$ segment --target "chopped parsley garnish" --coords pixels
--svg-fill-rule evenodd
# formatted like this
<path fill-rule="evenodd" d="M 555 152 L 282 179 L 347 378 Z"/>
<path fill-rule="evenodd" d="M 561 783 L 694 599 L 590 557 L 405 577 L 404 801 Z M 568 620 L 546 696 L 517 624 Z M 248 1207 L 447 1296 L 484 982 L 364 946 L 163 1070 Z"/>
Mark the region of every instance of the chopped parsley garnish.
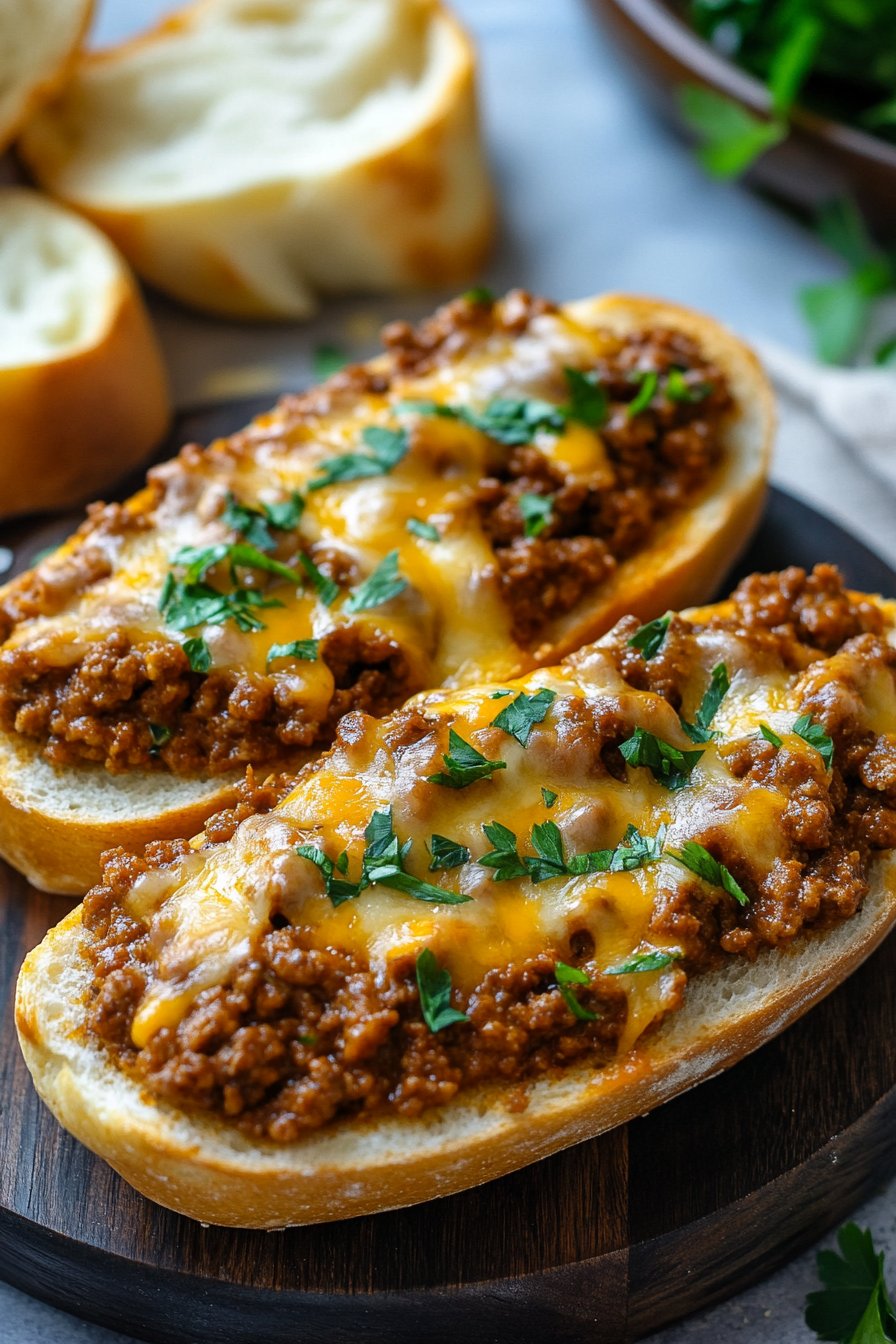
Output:
<path fill-rule="evenodd" d="M 837 1234 L 839 1252 L 827 1249 L 817 1253 L 818 1275 L 824 1287 L 807 1295 L 805 1318 L 807 1326 L 823 1341 L 837 1341 L 841 1344 L 891 1344 L 896 1338 L 896 1312 L 884 1279 L 884 1254 L 876 1252 L 869 1228 L 862 1231 L 855 1223 L 847 1223 Z"/>
<path fill-rule="evenodd" d="M 332 605 L 339 593 L 339 586 L 334 580 L 325 576 L 307 554 L 301 553 L 298 558 L 300 564 L 322 604 L 327 607 Z"/>
<path fill-rule="evenodd" d="M 363 859 L 361 889 L 367 886 L 381 885 L 428 903 L 454 905 L 471 901 L 470 896 L 440 888 L 405 871 L 404 861 L 411 847 L 411 840 L 400 845 L 393 826 L 391 806 L 386 812 L 375 811 L 365 831 L 367 845 Z"/>
<path fill-rule="evenodd" d="M 305 508 L 304 498 L 295 490 L 288 500 L 272 504 L 263 504 L 258 509 L 239 503 L 232 493 L 228 493 L 222 519 L 225 525 L 244 537 L 246 541 L 261 551 L 267 552 L 275 550 L 276 543 L 269 530 L 294 531 L 298 526 Z"/>
<path fill-rule="evenodd" d="M 713 390 L 713 385 L 708 382 L 692 383 L 687 380 L 686 371 L 673 365 L 666 375 L 664 391 L 667 399 L 675 403 L 698 403 L 710 395 Z"/>
<path fill-rule="evenodd" d="M 762 737 L 777 749 L 783 745 L 783 740 L 767 723 L 761 722 L 759 726 L 759 730 Z"/>
<path fill-rule="evenodd" d="M 447 770 L 427 777 L 428 781 L 445 787 L 460 789 L 489 776 L 496 771 L 506 769 L 506 762 L 502 760 L 491 761 L 465 740 L 452 728 L 449 732 L 449 749 L 442 757 Z"/>
<path fill-rule="evenodd" d="M 649 407 L 658 388 L 659 376 L 655 370 L 642 371 L 632 376 L 640 383 L 638 392 L 627 408 L 627 415 L 629 419 L 633 418 L 644 411 Z"/>
<path fill-rule="evenodd" d="M 575 421 L 593 429 L 601 427 L 606 421 L 608 414 L 608 405 L 607 398 L 596 373 L 583 372 L 567 366 L 564 371 L 570 395 L 569 401 L 563 409 L 568 419 Z"/>
<path fill-rule="evenodd" d="M 685 841 L 679 851 L 666 849 L 665 854 L 710 884 L 721 888 L 730 895 L 742 906 L 749 904 L 749 898 L 727 867 L 714 858 L 705 847 L 694 841 Z"/>
<path fill-rule="evenodd" d="M 224 560 L 228 561 L 232 582 L 238 583 L 236 572 L 237 567 L 261 570 L 300 586 L 303 582 L 302 575 L 246 542 L 222 543 L 201 547 L 181 547 L 172 557 L 172 564 L 185 569 L 184 582 L 189 585 L 204 581 L 208 571 Z"/>
<path fill-rule="evenodd" d="M 681 957 L 681 952 L 677 950 L 669 951 L 663 951 L 656 948 L 649 951 L 636 952 L 621 963 L 613 967 L 607 968 L 603 973 L 609 975 L 622 975 L 651 972 L 665 968 Z"/>
<path fill-rule="evenodd" d="M 403 592 L 408 586 L 408 580 L 398 572 L 399 553 L 397 549 L 388 553 L 368 578 L 353 590 L 345 604 L 345 611 L 356 612 L 377 607 L 391 600 Z"/>
<path fill-rule="evenodd" d="M 348 358 L 345 352 L 333 343 L 321 343 L 314 348 L 312 355 L 312 371 L 316 380 L 325 380 L 341 370 L 348 362 Z"/>
<path fill-rule="evenodd" d="M 553 807 L 557 800 L 559 794 L 547 788 L 541 787 L 541 794 L 545 807 L 549 809 Z"/>
<path fill-rule="evenodd" d="M 405 524 L 406 530 L 411 534 L 419 538 L 432 542 L 437 542 L 441 540 L 440 534 L 435 526 L 428 522 L 415 518 L 409 518 Z"/>
<path fill-rule="evenodd" d="M 160 749 L 172 738 L 172 733 L 171 729 L 164 725 L 157 724 L 152 722 L 148 724 L 151 742 L 149 754 L 153 758 L 158 758 L 160 754 Z"/>
<path fill-rule="evenodd" d="M 187 639 L 183 645 L 183 650 L 192 671 L 204 674 L 210 670 L 212 663 L 211 651 L 205 639 L 200 636 Z"/>
<path fill-rule="evenodd" d="M 190 583 L 175 579 L 174 575 L 168 573 L 159 600 L 159 609 L 168 625 L 175 630 L 184 630 L 207 624 L 222 624 L 232 619 L 241 631 L 256 631 L 265 628 L 263 622 L 254 614 L 257 609 L 282 607 L 283 603 L 276 599 L 267 597 L 258 590 L 239 587 L 229 593 L 223 593 L 204 583 Z"/>
<path fill-rule="evenodd" d="M 472 899 L 468 896 L 438 887 L 405 871 L 404 862 L 411 847 L 411 841 L 400 844 L 394 831 L 391 807 L 388 811 L 375 811 L 365 830 L 366 846 L 362 861 L 362 872 L 358 882 L 353 883 L 344 879 L 348 864 L 345 850 L 334 862 L 318 846 L 296 845 L 296 852 L 316 865 L 323 874 L 326 892 L 334 906 L 355 898 L 368 887 L 380 885 L 428 903 L 456 905 Z"/>
<path fill-rule="evenodd" d="M 431 949 L 424 949 L 416 959 L 416 976 L 422 1015 L 431 1032 L 435 1033 L 451 1025 L 469 1020 L 466 1014 L 451 1006 L 451 982 L 450 973 L 440 966 Z"/>
<path fill-rule="evenodd" d="M 591 984 L 588 976 L 580 969 L 559 961 L 555 963 L 555 976 L 557 987 L 571 1013 L 579 1020 L 592 1022 L 597 1021 L 599 1015 L 585 1008 L 579 1001 L 573 987 Z"/>
<path fill-rule="evenodd" d="M 550 706 L 556 697 L 556 693 L 546 688 L 542 688 L 532 696 L 522 692 L 501 711 L 493 721 L 493 726 L 497 727 L 516 739 L 522 746 L 526 746 L 533 726 L 542 722 L 546 716 Z"/>
<path fill-rule="evenodd" d="M 480 285 L 472 287 L 463 293 L 461 297 L 469 303 L 479 305 L 493 305 L 495 301 L 495 296 L 493 292 L 489 287 Z"/>
<path fill-rule="evenodd" d="M 303 844 L 295 846 L 297 854 L 315 864 L 323 875 L 326 893 L 334 907 L 358 896 L 360 889 L 359 884 L 347 881 L 344 876 L 347 870 L 347 854 L 344 850 L 334 862 L 317 846 Z"/>
<path fill-rule="evenodd" d="M 509 689 L 502 689 L 491 693 L 489 697 L 494 700 L 506 698 L 514 693 Z"/>
<path fill-rule="evenodd" d="M 266 658 L 266 666 L 279 659 L 291 658 L 303 661 L 316 661 L 319 655 L 319 640 L 311 638 L 284 643 L 274 643 L 268 651 Z"/>
<path fill-rule="evenodd" d="M 518 501 L 519 510 L 524 522 L 524 535 L 528 538 L 536 538 L 552 520 L 553 512 L 553 497 L 534 493 L 527 492 L 520 495 Z"/>
<path fill-rule="evenodd" d="M 681 719 L 681 724 L 684 731 L 694 742 L 704 743 L 713 737 L 711 724 L 722 700 L 730 688 L 730 681 L 727 667 L 723 662 L 713 667 L 710 684 L 704 694 L 693 724 Z"/>
<path fill-rule="evenodd" d="M 514 832 L 499 822 L 495 821 L 483 825 L 483 831 L 494 848 L 479 859 L 478 864 L 494 870 L 494 881 L 504 881 L 527 876 L 527 869 L 517 852 L 517 838 Z"/>
<path fill-rule="evenodd" d="M 655 779 L 671 791 L 677 791 L 689 783 L 692 771 L 703 754 L 703 749 L 682 751 L 640 727 L 636 727 L 632 736 L 620 745 L 619 749 L 625 760 L 632 766 L 643 766 L 650 769 Z"/>
<path fill-rule="evenodd" d="M 628 646 L 638 649 L 645 661 L 649 660 L 657 654 L 664 644 L 672 617 L 672 612 L 667 613 L 642 625 L 627 641 Z"/>
<path fill-rule="evenodd" d="M 448 870 L 461 866 L 470 860 L 470 850 L 460 843 L 435 832 L 431 837 L 429 846 L 431 857 L 429 871 Z"/>
<path fill-rule="evenodd" d="M 308 485 L 308 490 L 315 491 L 329 485 L 387 474 L 403 459 L 409 448 L 409 436 L 405 430 L 376 426 L 367 426 L 362 433 L 362 440 L 368 452 L 342 454 L 326 459 L 317 465 L 322 474 L 314 478 Z"/>
<path fill-rule="evenodd" d="M 826 733 L 822 724 L 814 721 L 811 715 L 806 714 L 798 718 L 792 727 L 792 731 L 798 735 L 819 753 L 828 769 L 832 767 L 834 752 L 834 744 L 831 738 Z"/>
<path fill-rule="evenodd" d="M 589 873 L 632 871 L 661 857 L 666 827 L 661 827 L 655 838 L 643 837 L 634 825 L 629 825 L 621 843 L 614 848 L 565 857 L 562 833 L 552 820 L 533 825 L 531 838 L 535 854 L 519 856 L 516 833 L 497 821 L 486 825 L 482 829 L 495 848 L 477 861 L 481 865 L 494 869 L 494 880 L 503 881 L 526 876 L 535 884 L 560 876 L 577 876 Z"/>
<path fill-rule="evenodd" d="M 539 431 L 560 435 L 570 421 L 577 421 L 593 429 L 604 422 L 607 413 L 606 400 L 596 375 L 566 368 L 564 372 L 570 396 L 569 402 L 561 406 L 539 399 L 495 398 L 479 412 L 471 408 L 427 400 L 406 401 L 400 404 L 396 409 L 418 414 L 457 420 L 467 424 L 506 446 L 520 446 L 531 442 Z"/>

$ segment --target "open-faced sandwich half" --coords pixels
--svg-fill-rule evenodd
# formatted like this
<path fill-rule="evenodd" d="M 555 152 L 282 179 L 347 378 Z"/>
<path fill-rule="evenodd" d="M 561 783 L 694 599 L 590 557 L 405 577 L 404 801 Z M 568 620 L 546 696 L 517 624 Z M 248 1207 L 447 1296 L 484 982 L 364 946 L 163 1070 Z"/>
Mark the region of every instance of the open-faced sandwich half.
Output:
<path fill-rule="evenodd" d="M 355 708 L 380 716 L 425 688 L 514 675 L 554 660 L 604 631 L 627 610 L 643 617 L 708 598 L 754 526 L 762 498 L 773 422 L 769 388 L 753 356 L 719 325 L 685 310 L 639 299 L 608 297 L 559 308 L 516 291 L 500 302 L 477 291 L 447 306 L 416 330 L 402 323 L 386 329 L 386 354 L 370 364 L 350 367 L 307 395 L 288 397 L 244 431 L 202 450 L 194 445 L 150 473 L 148 487 L 125 503 L 95 508 L 77 535 L 37 567 L 0 590 L 0 852 L 42 887 L 78 893 L 95 881 L 103 848 L 196 832 L 210 813 L 226 804 L 246 767 L 287 768 L 330 744 L 340 715 Z"/>
<path fill-rule="evenodd" d="M 640 623 L 634 616 L 559 666 L 463 689 L 430 691 L 384 720 L 350 712 L 331 751 L 278 790 L 244 790 L 239 807 L 217 817 L 198 841 L 154 843 L 142 856 L 107 854 L 102 883 L 24 962 L 16 1005 L 21 1043 L 39 1092 L 62 1123 L 151 1199 L 208 1223 L 269 1227 L 335 1219 L 429 1199 L 485 1181 L 648 1110 L 760 1045 L 837 984 L 881 940 L 896 916 L 896 603 L 845 592 L 834 569 L 748 578 L 726 603 Z"/>

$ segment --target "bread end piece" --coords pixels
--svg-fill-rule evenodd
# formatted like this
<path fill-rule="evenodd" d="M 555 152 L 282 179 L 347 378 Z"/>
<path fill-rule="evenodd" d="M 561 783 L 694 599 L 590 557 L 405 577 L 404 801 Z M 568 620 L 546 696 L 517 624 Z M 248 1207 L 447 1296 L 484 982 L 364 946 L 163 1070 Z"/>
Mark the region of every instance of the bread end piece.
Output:
<path fill-rule="evenodd" d="M 890 855 L 875 864 L 871 890 L 858 914 L 830 931 L 802 936 L 786 949 L 765 949 L 753 964 L 744 959 L 690 982 L 684 1007 L 630 1055 L 607 1069 L 577 1068 L 532 1084 L 526 1111 L 507 1110 L 500 1086 L 483 1087 L 415 1120 L 360 1118 L 339 1122 L 289 1147 L 253 1142 L 214 1116 L 183 1113 L 154 1101 L 92 1045 L 80 1022 L 89 978 L 79 909 L 69 914 L 26 959 L 17 985 L 16 1018 L 22 1050 L 40 1096 L 62 1124 L 148 1198 L 189 1217 L 224 1226 L 269 1228 L 328 1221 L 377 1212 L 448 1195 L 498 1177 L 641 1115 L 739 1060 L 787 1027 L 840 983 L 877 947 L 896 920 L 896 856 Z"/>
<path fill-rule="evenodd" d="M 71 74 L 94 12 L 94 0 L 32 0 L 28 5 L 14 4 L 4 6 L 0 18 L 0 152 L 6 149 L 26 122 L 64 86 Z"/>

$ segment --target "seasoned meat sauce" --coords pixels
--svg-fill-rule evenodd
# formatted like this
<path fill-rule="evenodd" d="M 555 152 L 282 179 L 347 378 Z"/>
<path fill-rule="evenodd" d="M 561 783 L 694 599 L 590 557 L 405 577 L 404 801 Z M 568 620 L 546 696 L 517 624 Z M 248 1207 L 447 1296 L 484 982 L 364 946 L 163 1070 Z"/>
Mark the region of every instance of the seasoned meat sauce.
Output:
<path fill-rule="evenodd" d="M 139 858 L 116 850 L 105 856 L 104 882 L 86 897 L 84 912 L 93 971 L 88 1030 L 156 1097 L 225 1115 L 250 1135 L 286 1142 L 339 1116 L 388 1111 L 414 1116 L 476 1083 L 497 1079 L 520 1084 L 523 1105 L 526 1081 L 578 1060 L 599 1067 L 613 1058 L 626 1023 L 627 1001 L 616 977 L 604 973 L 588 928 L 574 928 L 566 941 L 489 971 L 470 993 L 452 990 L 452 1001 L 470 1020 L 433 1033 L 422 1018 L 412 958 L 398 959 L 387 974 L 336 947 L 313 947 L 309 928 L 291 924 L 279 911 L 226 983 L 204 989 L 177 1025 L 160 1029 L 137 1051 L 130 1026 L 153 971 L 146 924 L 127 913 L 127 894 L 140 876 L 176 864 L 189 846 L 160 842 Z M 865 898 L 874 854 L 896 847 L 896 735 L 867 730 L 861 692 L 876 677 L 896 678 L 896 649 L 884 640 L 884 618 L 878 606 L 849 596 L 834 568 L 819 565 L 811 575 L 797 569 L 747 579 L 705 629 L 724 632 L 797 675 L 798 703 L 833 739 L 833 769 L 822 771 L 803 754 L 752 733 L 721 742 L 720 755 L 733 779 L 759 782 L 785 795 L 782 856 L 765 872 L 733 831 L 715 828 L 709 812 L 696 837 L 735 877 L 749 897 L 747 905 L 692 875 L 673 886 L 657 884 L 649 934 L 681 950 L 665 1011 L 680 1005 L 690 976 L 851 917 Z M 628 685 L 655 692 L 678 710 L 695 653 L 694 626 L 673 616 L 661 649 L 647 660 L 629 643 L 638 621 L 625 618 L 601 644 Z M 613 712 L 599 702 L 572 701 L 555 737 L 578 755 L 574 769 L 625 777 L 618 745 L 626 730 Z M 210 821 L 207 844 L 226 842 L 242 819 L 272 809 L 295 781 L 285 777 L 260 785 L 250 776 L 233 808 Z M 425 714 L 412 706 L 392 719 L 388 741 L 399 750 L 414 749 L 430 728 Z M 596 1020 L 575 1015 L 557 983 L 557 961 L 582 969 L 588 981 L 576 987 L 578 1001 Z M 542 728 L 535 726 L 527 750 L 539 751 Z"/>
<path fill-rule="evenodd" d="M 334 678 L 329 704 L 313 707 L 286 668 L 242 671 L 236 666 L 193 671 L 181 645 L 163 636 L 135 641 L 124 629 L 114 629 L 73 660 L 48 655 L 43 645 L 14 644 L 0 652 L 0 727 L 40 744 L 46 759 L 58 766 L 99 762 L 114 772 L 150 767 L 184 775 L 274 763 L 301 748 L 327 745 L 342 714 L 353 708 L 381 716 L 422 687 L 420 666 L 399 643 L 362 621 L 337 626 L 322 639 L 320 657 Z M 523 649 L 535 647 L 549 622 L 572 609 L 622 561 L 647 545 L 660 521 L 692 500 L 721 459 L 723 431 L 733 405 L 724 377 L 688 336 L 667 329 L 639 331 L 613 346 L 591 366 L 607 399 L 607 420 L 599 432 L 606 463 L 583 479 L 530 444 L 490 449 L 488 471 L 474 488 L 472 507 L 494 556 L 494 575 L 510 619 L 511 635 Z M 557 310 L 546 302 L 518 292 L 496 306 L 459 299 L 416 328 L 398 322 L 384 332 L 393 373 L 354 365 L 316 391 L 283 400 L 286 430 L 338 406 L 340 397 L 389 394 L 392 378 L 425 373 L 474 349 L 498 329 L 518 337 L 540 316 Z M 203 451 L 190 444 L 175 465 L 156 469 L 138 505 L 94 506 L 69 556 L 22 576 L 0 595 L 0 639 L 5 640 L 23 623 L 55 614 L 112 573 L 115 541 L 152 528 L 154 515 L 180 490 L 189 509 L 191 481 L 202 474 Z M 318 542 L 307 552 L 323 575 L 345 585 L 358 577 L 346 571 L 346 554 Z M 535 535 L 527 535 L 519 500 L 526 495 L 551 496 L 550 516 Z M 224 450 L 235 461 L 253 449 L 249 431 L 229 439 Z M 630 412 L 647 379 L 655 392 L 635 415 Z M 674 393 L 663 391 L 673 370 Z M 279 556 L 294 566 L 297 556 Z"/>

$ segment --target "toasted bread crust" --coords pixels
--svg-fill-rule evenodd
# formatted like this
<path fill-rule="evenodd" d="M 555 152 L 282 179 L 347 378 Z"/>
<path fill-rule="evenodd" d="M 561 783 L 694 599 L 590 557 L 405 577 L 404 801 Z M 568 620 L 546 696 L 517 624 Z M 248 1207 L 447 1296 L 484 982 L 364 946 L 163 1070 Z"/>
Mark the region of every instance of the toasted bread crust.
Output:
<path fill-rule="evenodd" d="M 42 24 L 38 21 L 37 32 L 30 31 L 31 44 L 43 42 L 49 50 L 43 62 L 38 62 L 30 79 L 22 75 L 7 88 L 0 117 L 0 151 L 5 150 L 35 113 L 65 87 L 79 59 L 79 53 L 93 16 L 96 0 L 70 0 L 68 17 L 54 11 L 51 22 Z M 65 22 L 68 28 L 63 45 L 53 40 L 62 37 L 61 29 Z M 20 25 L 24 18 L 18 11 L 12 20 Z"/>

